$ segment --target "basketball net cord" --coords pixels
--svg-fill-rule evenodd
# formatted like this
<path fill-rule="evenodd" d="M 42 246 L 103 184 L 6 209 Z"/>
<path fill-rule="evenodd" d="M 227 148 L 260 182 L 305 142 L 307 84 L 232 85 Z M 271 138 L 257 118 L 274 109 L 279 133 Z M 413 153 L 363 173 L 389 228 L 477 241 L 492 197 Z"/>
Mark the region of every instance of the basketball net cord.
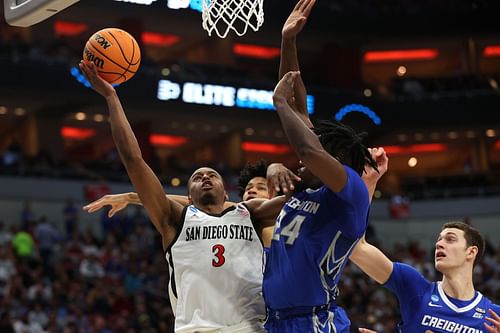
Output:
<path fill-rule="evenodd" d="M 262 25 L 264 21 L 264 17 L 263 0 L 202 0 L 202 25 L 211 37 L 213 30 L 221 38 L 226 38 L 231 29 L 239 36 L 243 36 L 247 31 L 249 27 L 256 32 Z"/>

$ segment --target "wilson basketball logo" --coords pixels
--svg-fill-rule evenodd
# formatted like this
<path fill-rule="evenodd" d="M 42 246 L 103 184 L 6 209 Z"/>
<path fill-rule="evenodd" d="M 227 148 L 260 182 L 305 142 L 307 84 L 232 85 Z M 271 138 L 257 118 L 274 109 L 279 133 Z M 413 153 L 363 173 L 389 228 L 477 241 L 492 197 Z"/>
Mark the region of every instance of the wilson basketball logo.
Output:
<path fill-rule="evenodd" d="M 85 48 L 84 51 L 84 59 L 95 64 L 96 67 L 102 69 L 104 66 L 104 60 L 96 56 L 87 48 Z"/>
<path fill-rule="evenodd" d="M 97 32 L 94 36 L 94 40 L 105 49 L 106 49 L 113 45 L 112 44 L 102 36 L 98 33 Z"/>

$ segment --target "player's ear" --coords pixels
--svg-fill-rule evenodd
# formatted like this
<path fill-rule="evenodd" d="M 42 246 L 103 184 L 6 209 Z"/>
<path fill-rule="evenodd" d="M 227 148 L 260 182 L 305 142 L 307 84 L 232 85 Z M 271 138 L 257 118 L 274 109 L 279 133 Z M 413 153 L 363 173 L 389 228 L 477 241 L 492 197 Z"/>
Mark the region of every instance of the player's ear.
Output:
<path fill-rule="evenodd" d="M 469 246 L 467 250 L 467 258 L 473 261 L 474 261 L 478 253 L 478 247 L 476 246 Z"/>
<path fill-rule="evenodd" d="M 225 190 L 224 192 L 224 197 L 225 201 L 228 201 L 229 200 L 229 196 L 227 192 Z"/>

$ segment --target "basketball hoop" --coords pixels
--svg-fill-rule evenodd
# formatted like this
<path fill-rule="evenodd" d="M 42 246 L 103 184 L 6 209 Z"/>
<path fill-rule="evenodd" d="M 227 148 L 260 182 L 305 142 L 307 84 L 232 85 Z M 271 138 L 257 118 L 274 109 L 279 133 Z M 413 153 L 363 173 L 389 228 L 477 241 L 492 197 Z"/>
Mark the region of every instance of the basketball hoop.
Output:
<path fill-rule="evenodd" d="M 202 0 L 202 25 L 211 37 L 213 30 L 221 38 L 225 38 L 228 34 L 231 29 L 239 36 L 245 35 L 249 27 L 257 32 L 264 22 L 264 15 L 263 0 Z"/>

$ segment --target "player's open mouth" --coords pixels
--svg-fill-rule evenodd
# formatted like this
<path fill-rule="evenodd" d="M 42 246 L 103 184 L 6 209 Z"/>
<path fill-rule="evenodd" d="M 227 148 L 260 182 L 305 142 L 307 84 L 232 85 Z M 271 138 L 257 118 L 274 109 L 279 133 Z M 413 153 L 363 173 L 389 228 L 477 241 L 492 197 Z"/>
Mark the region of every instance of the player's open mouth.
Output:
<path fill-rule="evenodd" d="M 437 251 L 435 255 L 436 260 L 446 257 L 445 253 L 442 251 Z"/>
<path fill-rule="evenodd" d="M 208 190 L 213 188 L 213 185 L 211 181 L 205 181 L 204 183 L 203 181 L 201 188 L 205 190 Z"/>

